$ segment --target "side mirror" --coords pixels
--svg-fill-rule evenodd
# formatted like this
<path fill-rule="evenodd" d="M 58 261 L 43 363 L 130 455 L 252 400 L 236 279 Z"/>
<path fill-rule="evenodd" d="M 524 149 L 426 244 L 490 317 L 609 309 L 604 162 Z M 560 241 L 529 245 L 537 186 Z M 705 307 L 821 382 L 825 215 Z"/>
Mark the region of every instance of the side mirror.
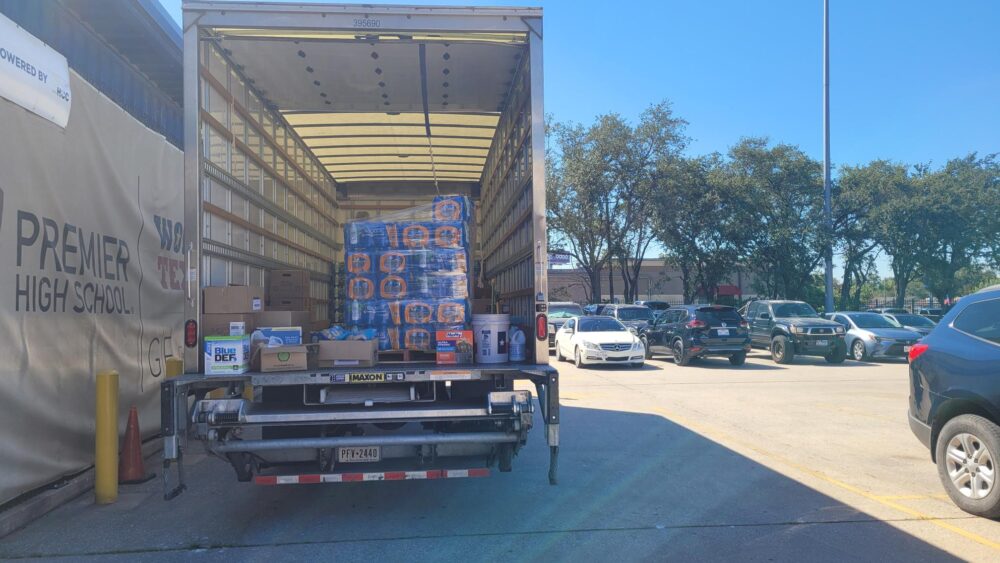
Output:
<path fill-rule="evenodd" d="M 761 313 L 758 318 L 762 320 L 769 320 L 771 319 L 771 315 L 768 313 Z"/>

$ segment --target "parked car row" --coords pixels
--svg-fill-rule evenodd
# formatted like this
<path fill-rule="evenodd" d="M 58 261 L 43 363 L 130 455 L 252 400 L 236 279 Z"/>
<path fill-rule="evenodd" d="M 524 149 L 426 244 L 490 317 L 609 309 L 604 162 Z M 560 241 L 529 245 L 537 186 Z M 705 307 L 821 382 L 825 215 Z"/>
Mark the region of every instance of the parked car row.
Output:
<path fill-rule="evenodd" d="M 671 356 L 678 365 L 683 366 L 700 357 L 724 356 L 735 366 L 742 365 L 752 347 L 767 350 L 776 363 L 789 364 L 798 356 L 818 356 L 833 364 L 841 363 L 847 358 L 860 361 L 906 357 L 913 345 L 934 328 L 934 322 L 922 316 L 908 313 L 847 311 L 821 315 L 806 302 L 785 300 L 757 300 L 749 303 L 740 310 L 725 305 L 689 305 L 671 306 L 664 302 L 638 302 L 632 305 L 604 304 L 584 306 L 563 302 L 550 304 L 550 349 L 566 358 L 575 358 L 575 342 L 580 339 L 578 323 L 566 335 L 568 343 L 576 335 L 573 345 L 559 351 L 557 343 L 561 328 L 573 317 L 604 317 L 616 320 L 642 344 L 644 359 L 659 355 Z M 582 347 L 582 364 L 588 363 L 587 347 Z M 601 335 L 588 335 L 589 341 L 601 340 Z M 600 361 L 599 355 L 590 355 L 592 362 Z M 655 312 L 649 305 L 662 307 Z M 615 356 L 613 362 L 626 361 Z"/>

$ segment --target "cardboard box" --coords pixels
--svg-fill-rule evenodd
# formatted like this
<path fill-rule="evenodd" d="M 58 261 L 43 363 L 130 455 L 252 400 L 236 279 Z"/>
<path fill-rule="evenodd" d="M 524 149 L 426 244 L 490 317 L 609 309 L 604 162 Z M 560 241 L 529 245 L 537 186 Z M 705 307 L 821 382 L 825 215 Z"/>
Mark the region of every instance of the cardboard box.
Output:
<path fill-rule="evenodd" d="M 269 341 L 272 337 L 280 339 L 283 345 L 288 346 L 294 346 L 303 344 L 302 336 L 303 332 L 302 327 L 264 327 L 258 326 L 255 330 L 261 332 Z"/>
<path fill-rule="evenodd" d="M 303 297 L 299 298 L 290 298 L 276 299 L 272 298 L 269 303 L 268 309 L 272 311 L 284 311 L 311 312 L 312 304 L 312 300 L 307 297 Z"/>
<path fill-rule="evenodd" d="M 309 311 L 281 311 L 269 310 L 257 314 L 255 318 L 256 326 L 273 327 L 302 327 L 304 331 L 311 322 Z"/>
<path fill-rule="evenodd" d="M 231 323 L 243 323 L 245 328 L 244 334 L 251 334 L 256 326 L 255 315 L 250 313 L 234 314 L 223 314 L 203 314 L 201 320 L 201 334 L 204 336 L 227 336 L 232 335 L 231 330 Z"/>
<path fill-rule="evenodd" d="M 308 271 L 304 270 L 273 270 L 269 273 L 268 284 L 268 299 L 289 299 L 304 298 L 309 296 L 310 282 L 310 276 Z"/>
<path fill-rule="evenodd" d="M 228 375 L 245 373 L 249 370 L 250 348 L 250 338 L 246 335 L 241 336 L 205 336 L 204 341 L 204 367 L 206 375 Z"/>
<path fill-rule="evenodd" d="M 473 357 L 473 332 L 464 330 L 444 330 L 436 332 L 436 358 L 437 364 L 467 364 L 472 363 Z"/>
<path fill-rule="evenodd" d="M 364 367 L 374 366 L 377 362 L 378 342 L 374 340 L 368 341 L 347 340 L 343 341 L 319 341 L 318 363 L 319 367 L 339 367 L 343 366 Z"/>
<path fill-rule="evenodd" d="M 268 347 L 260 348 L 261 372 L 287 371 L 306 370 L 308 367 L 307 356 L 307 347 L 300 345 L 294 346 Z"/>
<path fill-rule="evenodd" d="M 257 313 L 264 310 L 264 293 L 263 288 L 251 286 L 212 286 L 203 288 L 203 314 L 219 314 L 223 313 L 232 314 Z"/>

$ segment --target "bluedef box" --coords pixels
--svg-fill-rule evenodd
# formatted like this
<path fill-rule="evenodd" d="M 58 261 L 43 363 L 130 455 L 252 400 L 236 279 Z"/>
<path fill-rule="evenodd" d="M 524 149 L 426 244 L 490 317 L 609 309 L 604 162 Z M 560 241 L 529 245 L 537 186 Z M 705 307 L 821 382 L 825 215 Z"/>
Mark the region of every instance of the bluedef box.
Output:
<path fill-rule="evenodd" d="M 246 373 L 249 369 L 250 349 L 250 338 L 247 334 L 239 336 L 205 336 L 204 341 L 204 366 L 205 374 L 212 375 L 229 375 Z"/>

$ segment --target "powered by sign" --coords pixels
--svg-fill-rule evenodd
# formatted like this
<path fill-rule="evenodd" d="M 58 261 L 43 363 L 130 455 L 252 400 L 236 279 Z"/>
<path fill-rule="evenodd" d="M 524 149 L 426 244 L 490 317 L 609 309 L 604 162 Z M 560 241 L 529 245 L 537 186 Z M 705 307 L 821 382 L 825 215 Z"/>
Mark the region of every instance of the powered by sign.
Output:
<path fill-rule="evenodd" d="M 71 94 L 68 64 L 66 58 L 4 16 L 0 14 L 0 96 L 50 121 L 63 128 L 67 126 L 71 105 Z"/>

